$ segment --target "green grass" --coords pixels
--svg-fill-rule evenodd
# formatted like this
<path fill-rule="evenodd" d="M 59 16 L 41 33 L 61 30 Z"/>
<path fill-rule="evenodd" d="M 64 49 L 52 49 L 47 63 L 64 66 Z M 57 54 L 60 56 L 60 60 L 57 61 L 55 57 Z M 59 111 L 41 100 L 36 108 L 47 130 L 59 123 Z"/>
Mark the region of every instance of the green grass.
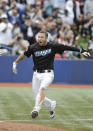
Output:
<path fill-rule="evenodd" d="M 0 87 L 0 121 L 12 121 L 23 122 L 39 124 L 45 125 L 58 128 L 65 129 L 68 131 L 93 131 L 93 88 L 49 88 L 46 93 L 47 96 L 52 99 L 57 101 L 56 114 L 55 118 L 54 119 L 50 119 L 49 116 L 49 112 L 44 106 L 42 109 L 39 114 L 38 118 L 37 118 L 34 120 L 31 119 L 30 114 L 31 111 L 34 105 L 34 101 L 33 97 L 32 88 L 16 88 Z"/>

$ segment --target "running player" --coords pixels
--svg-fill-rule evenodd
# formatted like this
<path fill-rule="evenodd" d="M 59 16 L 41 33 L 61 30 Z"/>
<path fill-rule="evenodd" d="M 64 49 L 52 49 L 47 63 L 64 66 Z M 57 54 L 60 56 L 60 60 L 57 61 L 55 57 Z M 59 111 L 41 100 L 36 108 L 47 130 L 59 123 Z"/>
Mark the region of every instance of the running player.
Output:
<path fill-rule="evenodd" d="M 38 34 L 38 42 L 28 47 L 27 51 L 26 51 L 15 60 L 15 62 L 13 62 L 13 72 L 16 73 L 17 73 L 17 71 L 16 67 L 18 63 L 26 57 L 30 57 L 32 54 L 34 65 L 33 70 L 34 70 L 32 82 L 32 88 L 34 93 L 35 99 L 35 105 L 31 113 L 32 118 L 36 118 L 38 115 L 42 105 L 43 104 L 49 109 L 50 113 L 50 117 L 54 118 L 52 117 L 54 117 L 55 110 L 54 112 L 56 105 L 56 101 L 53 101 L 45 96 L 45 91 L 49 86 L 52 82 L 54 78 L 54 62 L 54 58 L 56 53 L 61 53 L 65 51 L 65 50 L 76 51 L 82 53 L 82 54 L 87 56 L 90 54 L 85 50 L 83 49 L 81 50 L 77 48 L 73 47 L 65 46 L 61 44 L 55 43 L 52 41 L 53 42 L 48 42 L 48 33 L 44 31 L 40 31 Z"/>

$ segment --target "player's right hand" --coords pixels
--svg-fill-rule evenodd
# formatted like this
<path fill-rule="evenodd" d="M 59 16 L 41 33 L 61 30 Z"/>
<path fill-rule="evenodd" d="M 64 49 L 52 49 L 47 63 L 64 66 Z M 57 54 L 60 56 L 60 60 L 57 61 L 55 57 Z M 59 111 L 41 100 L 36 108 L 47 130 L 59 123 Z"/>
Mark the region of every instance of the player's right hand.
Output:
<path fill-rule="evenodd" d="M 15 62 L 13 62 L 13 66 L 12 67 L 13 73 L 17 74 L 17 63 Z"/>
<path fill-rule="evenodd" d="M 90 53 L 86 50 L 82 48 L 81 47 L 80 53 L 82 53 L 85 57 L 89 57 L 90 55 Z"/>

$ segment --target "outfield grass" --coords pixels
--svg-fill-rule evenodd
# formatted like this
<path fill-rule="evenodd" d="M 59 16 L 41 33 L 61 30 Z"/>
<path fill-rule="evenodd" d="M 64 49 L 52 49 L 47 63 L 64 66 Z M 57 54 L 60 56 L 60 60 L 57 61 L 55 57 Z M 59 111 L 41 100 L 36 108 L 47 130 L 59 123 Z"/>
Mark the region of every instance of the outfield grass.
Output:
<path fill-rule="evenodd" d="M 93 131 L 93 88 L 49 88 L 46 93 L 47 96 L 52 99 L 57 101 L 56 114 L 55 118 L 54 119 L 50 119 L 49 116 L 49 112 L 44 106 L 40 112 L 39 117 L 34 120 L 32 120 L 30 116 L 30 112 L 34 105 L 34 101 L 33 97 L 32 90 L 31 88 L 16 88 L 0 87 L 0 121 L 15 121 L 19 122 L 36 123 L 59 128 L 64 129 L 65 129 L 68 131 Z"/>

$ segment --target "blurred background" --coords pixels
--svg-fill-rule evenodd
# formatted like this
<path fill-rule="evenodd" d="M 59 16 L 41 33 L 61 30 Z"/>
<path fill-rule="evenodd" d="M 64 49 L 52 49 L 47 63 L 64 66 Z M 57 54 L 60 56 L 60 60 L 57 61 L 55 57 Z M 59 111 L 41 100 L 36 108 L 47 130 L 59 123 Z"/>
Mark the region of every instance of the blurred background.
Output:
<path fill-rule="evenodd" d="M 80 54 L 76 52 L 66 51 L 62 54 L 56 54 L 55 58 L 55 62 L 57 58 L 57 62 L 62 59 L 61 63 L 62 62 L 66 61 L 68 63 L 68 67 L 66 69 L 66 65 L 57 68 L 56 66 L 54 67 L 58 70 L 56 72 L 57 74 L 59 69 L 65 71 L 61 73 L 61 75 L 67 72 L 68 68 L 69 67 L 70 67 L 74 70 L 70 72 L 72 73 L 75 69 L 76 74 L 74 74 L 73 78 L 78 79 L 80 79 L 80 83 L 84 83 L 88 79 L 84 77 L 88 77 L 90 80 L 90 75 L 92 80 L 87 82 L 89 83 L 93 83 L 92 78 L 92 71 L 91 66 L 92 68 L 93 48 L 93 9 L 92 4 L 93 6 L 93 0 L 0 0 L 0 62 L 2 66 L 0 70 L 0 76 L 1 82 L 6 80 L 8 79 L 4 80 L 3 80 L 1 75 L 3 72 L 4 79 L 5 79 L 6 75 L 6 73 L 9 69 L 9 71 L 7 74 L 12 73 L 10 70 L 12 68 L 12 64 L 13 60 L 15 60 L 16 55 L 19 55 L 25 51 L 28 46 L 35 43 L 36 41 L 35 37 L 38 32 L 42 29 L 48 31 L 50 34 L 51 40 L 53 40 L 60 44 L 62 44 L 72 46 L 79 48 L 83 48 L 88 50 L 90 52 L 91 56 L 91 57 L 86 58 Z M 25 63 L 24 68 L 28 69 L 26 62 L 22 62 Z M 4 74 L 4 71 L 6 67 L 4 68 L 5 65 L 7 65 L 7 70 Z M 74 77 L 76 76 L 82 77 L 80 78 Z M 69 66 L 69 64 L 70 62 L 72 66 Z M 82 74 L 78 74 L 78 72 L 81 72 Z M 54 64 L 58 66 L 60 64 Z M 29 71 L 33 69 L 29 68 Z M 59 76 L 63 79 L 65 75 L 63 77 Z M 8 62 L 9 64 L 11 66 L 8 66 Z M 32 66 L 32 64 L 31 63 L 30 67 Z M 83 82 L 81 79 L 83 79 L 84 78 Z M 68 75 L 69 74 L 67 74 L 66 79 Z M 76 64 L 74 65 L 72 63 Z M 84 76 L 82 76 L 83 73 Z M 4 62 L 5 59 L 5 64 Z M 11 77 L 6 77 L 9 78 Z M 58 80 L 60 79 L 59 77 Z M 11 82 L 13 81 L 12 79 Z M 77 83 L 79 82 L 74 82 Z"/>

